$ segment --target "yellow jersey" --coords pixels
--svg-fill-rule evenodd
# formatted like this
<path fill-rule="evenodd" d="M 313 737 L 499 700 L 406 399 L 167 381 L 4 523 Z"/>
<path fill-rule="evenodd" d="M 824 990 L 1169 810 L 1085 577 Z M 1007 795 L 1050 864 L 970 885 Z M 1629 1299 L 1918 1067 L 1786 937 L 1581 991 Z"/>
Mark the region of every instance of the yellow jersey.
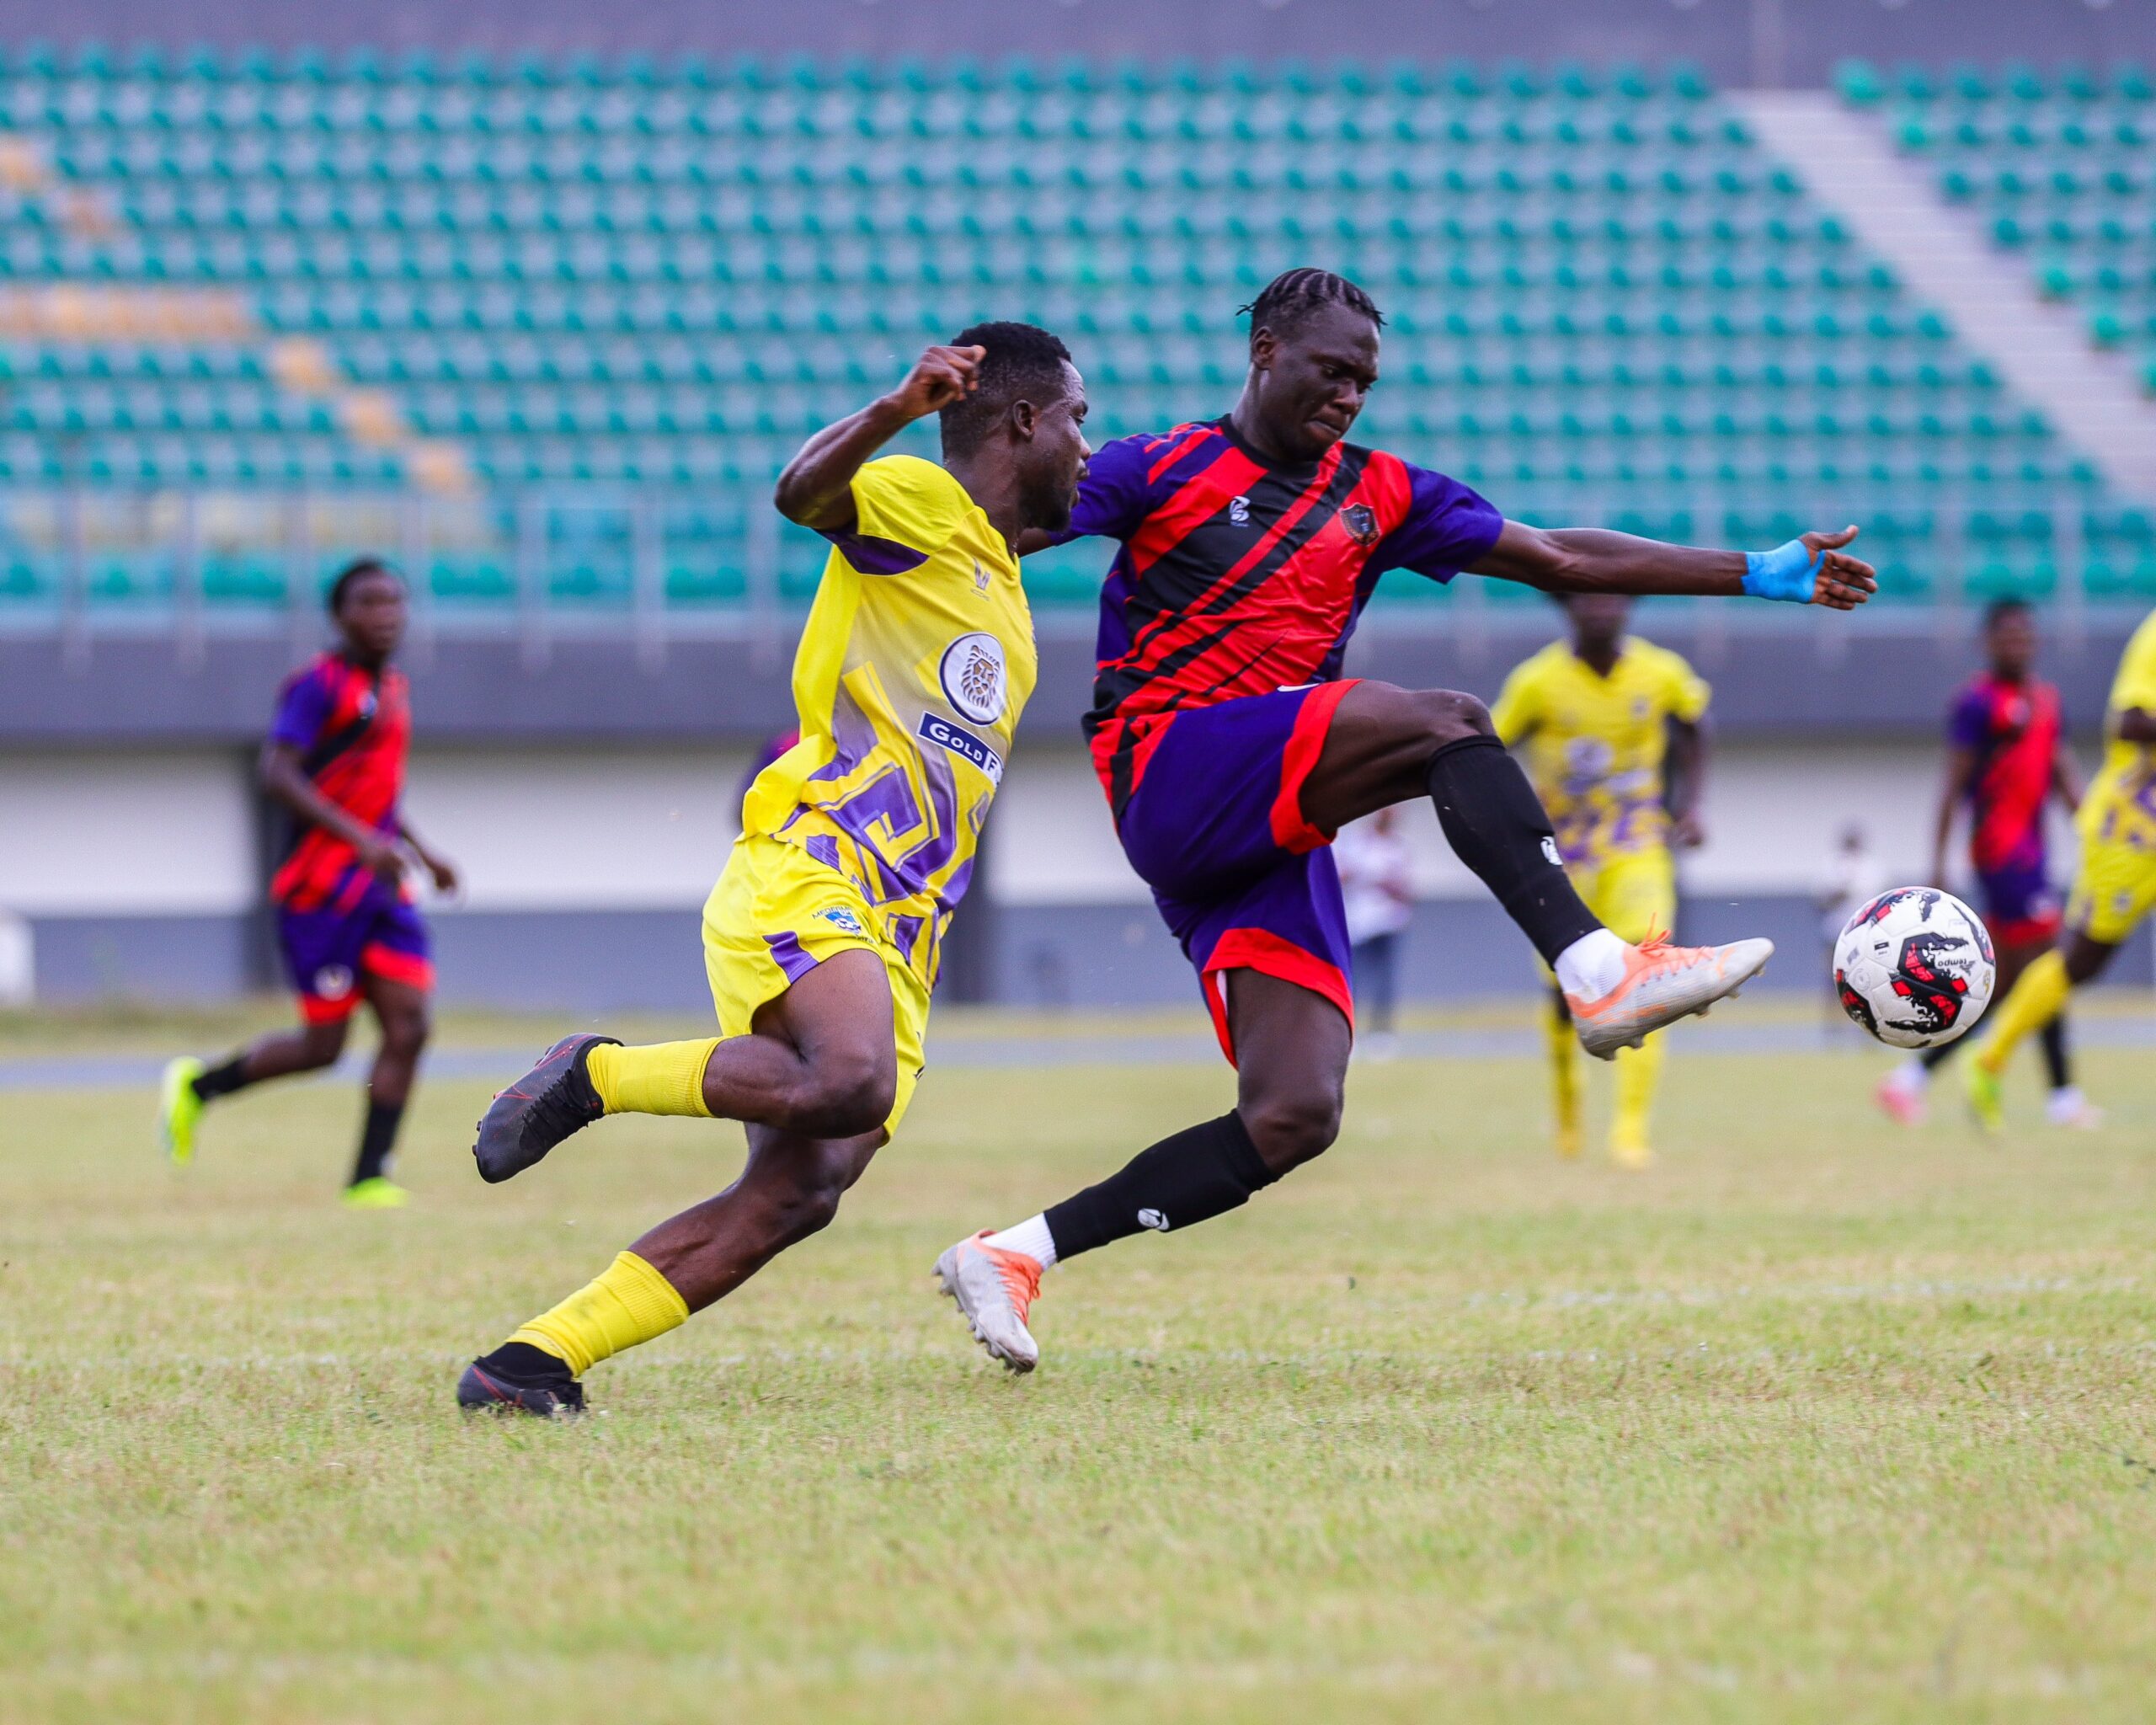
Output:
<path fill-rule="evenodd" d="M 2105 761 L 2088 790 L 2079 814 L 2079 831 L 2084 844 L 2111 844 L 2156 853 L 2156 748 L 2126 741 L 2116 734 L 2117 716 L 2131 708 L 2156 713 L 2156 610 L 2139 625 L 2124 652 L 2107 704 L 2108 745 Z"/>
<path fill-rule="evenodd" d="M 933 984 L 941 938 L 971 879 L 979 836 L 1008 759 L 1016 724 L 1038 676 L 1032 618 L 1011 550 L 958 482 L 939 465 L 910 456 L 889 456 L 863 466 L 851 483 L 858 521 L 851 533 L 835 535 L 797 654 L 791 681 L 801 730 L 798 743 L 760 773 L 744 799 L 744 830 L 791 842 L 851 881 L 883 925 L 878 931 L 925 981 Z"/>
<path fill-rule="evenodd" d="M 1597 867 L 1611 857 L 1667 845 L 1668 820 L 1662 800 L 1668 718 L 1696 723 L 1708 708 L 1710 689 L 1678 654 L 1643 640 L 1627 637 L 1609 676 L 1599 676 L 1573 652 L 1568 641 L 1555 642 L 1513 669 L 1492 713 L 1499 735 L 1508 746 L 1526 742 L 1528 771 L 1553 821 L 1561 852 L 1567 865 Z"/>

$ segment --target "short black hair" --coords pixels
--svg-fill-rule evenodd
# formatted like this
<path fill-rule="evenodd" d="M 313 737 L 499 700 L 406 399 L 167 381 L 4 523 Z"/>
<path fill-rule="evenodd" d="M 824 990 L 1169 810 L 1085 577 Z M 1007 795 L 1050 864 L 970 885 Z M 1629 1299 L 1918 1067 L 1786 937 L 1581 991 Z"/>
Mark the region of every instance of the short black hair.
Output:
<path fill-rule="evenodd" d="M 1278 275 L 1251 302 L 1237 308 L 1239 312 L 1250 314 L 1252 339 L 1260 328 L 1269 328 L 1278 336 L 1286 335 L 1324 305 L 1342 304 L 1367 318 L 1381 330 L 1385 318 L 1371 296 L 1357 284 L 1333 272 L 1311 268 L 1299 268 Z"/>
<path fill-rule="evenodd" d="M 1986 607 L 1983 619 L 1983 628 L 1987 633 L 2010 617 L 2032 616 L 2034 608 L 2029 601 L 2020 596 L 2009 595 L 1993 600 Z"/>
<path fill-rule="evenodd" d="M 1059 398 L 1063 389 L 1062 366 L 1074 363 L 1065 343 L 1050 332 L 1027 323 L 991 320 L 970 325 L 952 339 L 952 346 L 984 348 L 976 389 L 963 399 L 940 410 L 942 443 L 947 455 L 963 457 L 979 449 L 991 428 L 1017 400 L 1028 399 L 1043 406 Z"/>
<path fill-rule="evenodd" d="M 393 567 L 380 558 L 369 556 L 355 559 L 340 570 L 327 590 L 325 603 L 329 614 L 334 617 L 339 614 L 351 587 L 370 574 L 382 574 L 402 582 L 403 577 Z"/>

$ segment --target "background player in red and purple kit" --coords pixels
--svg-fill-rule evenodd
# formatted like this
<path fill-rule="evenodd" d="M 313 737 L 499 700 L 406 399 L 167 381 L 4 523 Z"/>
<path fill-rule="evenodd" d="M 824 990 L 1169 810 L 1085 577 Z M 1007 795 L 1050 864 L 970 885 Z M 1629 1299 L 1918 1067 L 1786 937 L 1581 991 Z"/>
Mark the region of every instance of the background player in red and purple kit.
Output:
<path fill-rule="evenodd" d="M 1931 879 L 1945 883 L 1952 828 L 1964 804 L 1969 813 L 1969 857 L 1978 886 L 1979 905 L 1996 946 L 1999 974 L 1993 997 L 2003 999 L 2029 962 L 2053 946 L 2060 929 L 2062 901 L 2049 877 L 2045 829 L 2045 810 L 2054 796 L 2072 813 L 2081 802 L 2080 777 L 2064 735 L 2057 690 L 2033 675 L 2039 638 L 2033 611 L 2025 601 L 2005 598 L 1987 609 L 1983 633 L 1988 665 L 1956 693 L 1947 714 L 1948 770 L 1936 818 Z M 2052 1091 L 2047 1110 L 2054 1124 L 2092 1127 L 2101 1117 L 2073 1082 L 2063 1012 L 2040 1033 Z M 1928 1076 L 1961 1045 L 1958 1039 L 1913 1057 L 1883 1079 L 1876 1094 L 1881 1108 L 1905 1124 L 1923 1119 Z"/>
<path fill-rule="evenodd" d="M 445 893 L 456 889 L 455 868 L 422 844 L 399 810 L 411 726 L 406 681 L 389 663 L 407 626 L 408 603 L 404 581 L 384 563 L 365 558 L 344 569 L 328 591 L 328 605 L 342 640 L 285 682 L 260 763 L 262 786 L 290 814 L 290 833 L 270 886 L 281 953 L 298 997 L 302 1028 L 262 1039 L 212 1069 L 191 1058 L 172 1061 L 164 1076 L 163 1120 L 168 1150 L 176 1163 L 191 1161 L 196 1123 L 205 1103 L 264 1080 L 330 1066 L 344 1051 L 351 1017 L 362 1000 L 374 1010 L 383 1035 L 370 1076 L 360 1149 L 344 1200 L 357 1208 L 402 1204 L 408 1195 L 387 1178 L 393 1146 L 427 1034 L 433 975 L 428 933 L 404 879 L 409 853 Z"/>
<path fill-rule="evenodd" d="M 1193 964 L 1238 1083 L 1235 1109 L 1150 1146 L 1113 1177 L 1011 1228 L 957 1242 L 937 1263 L 937 1274 L 992 1354 L 1023 1370 L 1038 1359 L 1024 1317 L 1045 1268 L 1139 1231 L 1177 1230 L 1224 1213 L 1329 1147 L 1337 1132 L 1353 1027 L 1348 947 L 1331 839 L 1348 821 L 1426 794 L 1454 852 L 1485 883 L 1555 971 L 1582 1045 L 1603 1058 L 1742 986 L 1773 951 L 1763 939 L 1708 948 L 1621 941 L 1587 910 L 1566 875 L 1547 813 L 1473 697 L 1342 677 L 1345 646 L 1380 574 L 1401 568 L 1442 582 L 1468 570 L 1561 592 L 1742 594 L 1851 609 L 1876 588 L 1870 567 L 1841 552 L 1856 531 L 1807 535 L 1766 554 L 1680 547 L 1601 530 L 1545 531 L 1513 521 L 1456 480 L 1345 440 L 1377 381 L 1382 314 L 1364 291 L 1330 271 L 1296 270 L 1274 280 L 1251 306 L 1248 379 L 1230 415 L 1110 444 L 1094 457 L 1066 537 L 1093 534 L 1120 542 L 1103 593 L 1095 702 L 1086 729 L 1124 851 Z"/>

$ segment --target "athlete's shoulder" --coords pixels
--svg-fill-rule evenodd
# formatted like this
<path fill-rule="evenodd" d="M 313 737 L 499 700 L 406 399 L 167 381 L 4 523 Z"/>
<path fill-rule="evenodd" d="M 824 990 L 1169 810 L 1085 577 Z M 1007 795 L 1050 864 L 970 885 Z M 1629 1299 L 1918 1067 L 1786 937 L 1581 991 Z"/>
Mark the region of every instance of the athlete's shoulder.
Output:
<path fill-rule="evenodd" d="M 946 544 L 976 508 L 973 499 L 956 478 L 939 464 L 910 455 L 892 453 L 866 463 L 855 473 L 851 485 L 857 517 L 853 531 L 825 535 L 851 564 L 866 574 L 897 574 L 918 567 Z"/>
<path fill-rule="evenodd" d="M 1545 686 L 1564 674 L 1572 658 L 1568 643 L 1561 639 L 1545 644 L 1518 663 L 1508 677 L 1508 684 L 1524 688 Z"/>
<path fill-rule="evenodd" d="M 2146 707 L 2156 702 L 2156 610 L 2152 610 L 2138 626 L 2122 654 L 2110 704 L 2116 708 Z"/>

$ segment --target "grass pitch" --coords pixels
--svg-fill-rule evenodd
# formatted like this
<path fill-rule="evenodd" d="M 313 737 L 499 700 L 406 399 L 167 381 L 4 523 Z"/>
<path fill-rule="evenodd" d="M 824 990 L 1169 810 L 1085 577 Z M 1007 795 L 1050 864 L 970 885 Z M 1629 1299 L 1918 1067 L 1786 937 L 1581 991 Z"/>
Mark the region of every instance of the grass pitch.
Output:
<path fill-rule="evenodd" d="M 449 1395 L 460 1362 L 587 1277 L 650 1221 L 724 1184 L 739 1158 L 734 1128 L 614 1120 L 506 1188 L 482 1187 L 466 1150 L 484 1086 L 436 1081 L 422 1092 L 402 1169 L 423 1200 L 406 1213 L 347 1215 L 331 1204 L 359 1106 L 343 1084 L 263 1089 L 211 1112 L 202 1161 L 183 1178 L 153 1160 L 147 1092 L 8 1094 L 0 1163 L 0 1719 L 427 1722 L 496 1717 L 794 1721 L 2145 1719 L 2156 1682 L 2156 1362 L 2148 1246 L 2156 1194 L 2156 1060 L 2093 1051 L 2084 1076 L 2114 1123 L 2087 1136 L 2038 1125 L 2025 1076 L 2015 1130 L 1982 1143 L 1953 1119 L 1897 1135 L 1869 1112 L 1869 1055 L 1686 1055 L 1671 1060 L 1657 1170 L 1643 1178 L 1549 1156 L 1540 1070 L 1527 1060 L 1358 1066 L 1342 1144 L 1243 1212 L 1174 1239 L 1139 1238 L 1051 1273 L 1038 1313 L 1047 1364 L 1023 1381 L 990 1368 L 928 1284 L 933 1255 L 962 1231 L 1013 1220 L 1229 1098 L 1225 1069 L 939 1071 L 837 1223 L 710 1314 L 591 1375 L 595 1416 L 573 1428 L 460 1418 Z M 13 1052 L 67 1044 L 42 1028 Z"/>

